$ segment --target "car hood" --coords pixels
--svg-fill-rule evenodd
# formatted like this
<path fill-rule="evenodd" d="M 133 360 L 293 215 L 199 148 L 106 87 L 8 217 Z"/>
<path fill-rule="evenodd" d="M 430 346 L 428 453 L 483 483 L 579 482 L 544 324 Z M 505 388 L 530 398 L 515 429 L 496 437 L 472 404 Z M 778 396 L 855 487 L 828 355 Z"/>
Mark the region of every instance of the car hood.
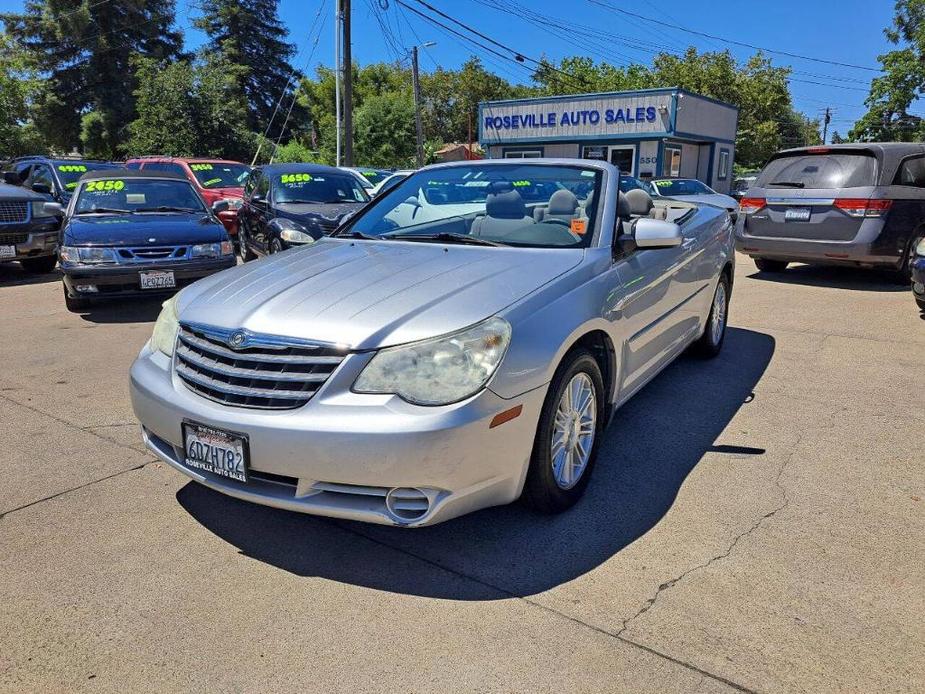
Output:
<path fill-rule="evenodd" d="M 243 196 L 243 187 L 226 187 L 224 188 L 214 188 L 202 189 L 203 196 L 215 199 L 223 199 L 227 198 L 232 199 L 241 199 Z"/>
<path fill-rule="evenodd" d="M 48 201 L 48 197 L 37 193 L 24 187 L 11 185 L 4 183 L 0 183 L 0 200 L 13 200 Z"/>
<path fill-rule="evenodd" d="M 728 195 L 716 193 L 717 194 L 703 194 L 679 196 L 674 196 L 679 200 L 701 204 L 708 204 L 728 209 L 733 209 L 739 207 L 735 199 Z"/>
<path fill-rule="evenodd" d="M 313 218 L 322 217 L 332 220 L 338 220 L 345 215 L 361 208 L 366 203 L 354 202 L 345 202 L 347 203 L 315 204 L 277 203 L 275 207 L 279 216 L 286 217 L 301 222 L 309 221 Z"/>
<path fill-rule="evenodd" d="M 170 245 L 216 242 L 226 238 L 223 226 L 206 215 L 172 214 L 145 214 L 130 215 L 92 215 L 71 217 L 63 232 L 65 245 L 100 245 L 111 246 Z"/>
<path fill-rule="evenodd" d="M 490 317 L 581 263 L 585 251 L 579 249 L 529 249 L 495 248 L 392 241 L 359 241 L 325 238 L 310 246 L 298 248 L 229 270 L 196 283 L 182 292 L 179 305 L 181 321 L 345 345 L 354 349 L 369 349 L 410 342 L 452 332 Z"/>

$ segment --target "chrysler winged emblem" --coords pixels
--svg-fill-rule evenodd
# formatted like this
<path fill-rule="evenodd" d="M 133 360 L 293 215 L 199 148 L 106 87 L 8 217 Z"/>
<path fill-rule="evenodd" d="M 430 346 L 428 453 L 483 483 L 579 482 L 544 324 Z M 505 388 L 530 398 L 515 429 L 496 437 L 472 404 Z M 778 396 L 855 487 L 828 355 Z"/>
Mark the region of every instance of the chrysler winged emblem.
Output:
<path fill-rule="evenodd" d="M 230 337 L 228 341 L 229 344 L 232 348 L 237 349 L 244 347 L 247 337 L 244 332 L 239 330 L 234 332 Z"/>

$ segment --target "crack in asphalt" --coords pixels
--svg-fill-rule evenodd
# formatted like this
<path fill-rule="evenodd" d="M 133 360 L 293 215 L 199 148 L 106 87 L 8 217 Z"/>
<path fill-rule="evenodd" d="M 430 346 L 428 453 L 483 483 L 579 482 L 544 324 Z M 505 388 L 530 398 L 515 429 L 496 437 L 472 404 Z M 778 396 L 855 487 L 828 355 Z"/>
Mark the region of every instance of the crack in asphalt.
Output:
<path fill-rule="evenodd" d="M 644 644 L 622 636 L 622 629 L 615 632 L 596 625 L 525 596 L 516 593 L 483 579 L 446 565 L 438 561 L 364 533 L 356 528 L 337 521 L 331 520 L 332 525 L 344 531 L 363 538 L 373 543 L 412 558 L 462 579 L 481 585 L 509 598 L 523 602 L 600 634 L 620 641 L 630 646 L 644 651 L 661 659 L 666 660 L 698 674 L 703 677 L 719 682 L 745 694 L 757 694 L 756 691 L 718 674 L 709 671 Z"/>
<path fill-rule="evenodd" d="M 791 452 L 781 464 L 775 477 L 774 483 L 780 493 L 781 501 L 775 508 L 759 517 L 750 527 L 735 536 L 732 541 L 725 550 L 702 563 L 688 569 L 679 575 L 660 584 L 652 597 L 648 599 L 636 613 L 623 620 L 621 628 L 615 633 L 622 636 L 631 623 L 649 611 L 656 603 L 661 594 L 692 574 L 705 569 L 715 563 L 729 557 L 739 542 L 750 535 L 760 527 L 764 522 L 789 506 L 790 500 L 786 489 L 781 483 L 781 478 L 785 470 L 793 459 L 804 437 L 802 431 L 793 445 Z"/>

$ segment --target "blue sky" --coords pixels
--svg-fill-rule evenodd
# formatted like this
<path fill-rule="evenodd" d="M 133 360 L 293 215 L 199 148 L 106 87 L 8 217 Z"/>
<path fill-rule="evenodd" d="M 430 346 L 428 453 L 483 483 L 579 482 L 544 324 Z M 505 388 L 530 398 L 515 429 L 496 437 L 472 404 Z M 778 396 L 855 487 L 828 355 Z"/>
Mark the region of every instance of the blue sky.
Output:
<path fill-rule="evenodd" d="M 876 68 L 878 55 L 890 49 L 882 31 L 892 19 L 893 3 L 887 0 L 777 0 L 773 2 L 689 2 L 674 0 L 426 0 L 430 4 L 501 43 L 534 58 L 582 54 L 615 62 L 649 62 L 655 49 L 682 50 L 691 44 L 704 51 L 728 48 L 741 60 L 754 52 L 749 49 L 679 31 L 606 9 L 607 4 L 641 15 L 729 39 L 799 55 Z M 511 80 L 527 81 L 527 71 L 431 25 L 393 0 L 353 0 L 354 60 L 362 64 L 394 59 L 400 47 L 433 40 L 438 44 L 422 52 L 422 68 L 456 67 L 472 53 L 479 54 L 488 68 Z M 796 72 L 791 88 L 796 108 L 813 117 L 828 105 L 833 108 L 833 128 L 844 134 L 864 111 L 863 102 L 872 72 L 773 54 L 774 64 L 791 66 Z M 280 0 L 280 14 L 300 52 L 294 62 L 297 67 L 333 64 L 333 0 Z M 497 4 L 512 8 L 519 4 L 541 16 L 573 26 L 585 25 L 607 33 L 613 40 L 591 46 L 585 37 L 545 29 L 498 10 Z M 177 21 L 186 30 L 189 47 L 195 48 L 203 39 L 190 25 L 195 13 L 195 0 L 177 0 Z M 23 2 L 0 0 L 0 11 L 20 11 Z M 428 14 L 415 0 L 403 1 Z M 389 38 L 384 38 L 383 26 L 387 27 Z"/>

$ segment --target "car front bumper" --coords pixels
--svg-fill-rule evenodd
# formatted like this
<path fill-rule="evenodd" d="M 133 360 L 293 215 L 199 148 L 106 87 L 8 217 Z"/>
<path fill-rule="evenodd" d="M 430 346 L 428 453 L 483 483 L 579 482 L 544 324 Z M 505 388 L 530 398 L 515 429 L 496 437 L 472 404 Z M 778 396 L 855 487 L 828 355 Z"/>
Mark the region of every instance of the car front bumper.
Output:
<path fill-rule="evenodd" d="M 59 222 L 54 219 L 47 222 L 35 222 L 19 225 L 0 225 L 0 246 L 15 246 L 15 257 L 0 257 L 0 262 L 34 258 L 53 255 L 57 249 L 59 232 L 58 231 Z"/>
<path fill-rule="evenodd" d="M 116 298 L 130 296 L 152 296 L 175 292 L 202 278 L 236 265 L 236 258 L 232 255 L 217 258 L 131 265 L 90 266 L 86 265 L 61 265 L 64 285 L 69 296 L 88 298 Z M 177 287 L 162 290 L 156 289 L 141 289 L 139 272 L 173 271 Z M 80 291 L 76 287 L 89 285 L 96 287 L 96 291 Z"/>
<path fill-rule="evenodd" d="M 481 508 L 508 503 L 520 496 L 546 388 L 542 387 L 508 401 L 486 389 L 466 401 L 442 407 L 415 407 L 394 396 L 354 394 L 349 388 L 372 355 L 351 353 L 305 406 L 293 410 L 271 411 L 232 407 L 208 400 L 187 389 L 172 370 L 170 358 L 145 346 L 130 370 L 131 399 L 147 447 L 164 461 L 203 485 L 237 498 L 282 509 L 389 525 L 420 526 L 437 523 Z M 182 422 L 190 421 L 246 435 L 250 455 L 249 482 L 241 483 L 185 466 Z M 387 501 L 390 490 L 411 488 L 428 497 L 425 514 L 410 520 L 391 513 Z M 494 416 L 520 406 L 520 415 L 494 428 L 490 426 Z"/>

